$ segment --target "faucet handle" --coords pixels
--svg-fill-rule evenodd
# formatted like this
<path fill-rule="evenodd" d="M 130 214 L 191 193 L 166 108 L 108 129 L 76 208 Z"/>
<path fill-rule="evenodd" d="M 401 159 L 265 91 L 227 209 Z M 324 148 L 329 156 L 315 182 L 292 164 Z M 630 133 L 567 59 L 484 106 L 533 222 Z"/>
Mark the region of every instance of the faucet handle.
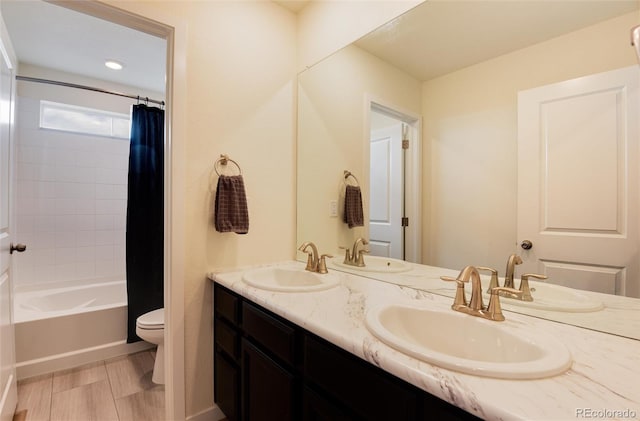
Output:
<path fill-rule="evenodd" d="M 364 267 L 365 265 L 364 259 L 363 255 L 368 253 L 371 251 L 367 249 L 363 249 L 358 251 L 357 262 L 356 260 L 356 265 L 360 267 Z M 355 258 L 355 256 L 352 257 Z"/>
<path fill-rule="evenodd" d="M 530 302 L 534 300 L 531 294 L 531 291 L 528 280 L 530 277 L 542 280 L 549 278 L 545 275 L 535 274 L 524 274 L 521 276 L 521 280 L 519 290 L 522 294 L 522 301 L 526 301 Z"/>
<path fill-rule="evenodd" d="M 344 249 L 345 251 L 345 257 L 343 262 L 344 264 L 348 264 L 351 262 L 351 258 L 350 249 L 347 247 L 343 246 L 339 246 L 339 249 Z"/>
<path fill-rule="evenodd" d="M 325 274 L 329 272 L 328 271 L 326 265 L 326 257 L 332 258 L 333 256 L 329 254 L 322 254 L 320 257 L 317 267 L 317 272 L 321 274 Z"/>
<path fill-rule="evenodd" d="M 501 309 L 500 298 L 499 298 L 501 293 L 504 293 L 516 295 L 520 295 L 523 293 L 518 290 L 513 288 L 503 287 L 495 287 L 491 289 L 490 296 L 490 300 L 487 309 L 490 318 L 495 321 L 504 321 L 505 319 Z"/>
<path fill-rule="evenodd" d="M 475 268 L 479 271 L 487 271 L 491 273 L 490 285 L 487 289 L 487 293 L 489 293 L 490 294 L 492 289 L 501 286 L 499 285 L 498 276 L 498 272 L 496 269 L 488 267 L 477 267 Z"/>
<path fill-rule="evenodd" d="M 456 282 L 457 284 L 456 293 L 454 298 L 454 302 L 452 307 L 454 309 L 465 306 L 463 307 L 469 306 L 466 299 L 465 288 L 465 282 L 469 282 L 463 279 L 459 279 L 447 276 L 441 276 L 440 279 L 449 282 Z"/>

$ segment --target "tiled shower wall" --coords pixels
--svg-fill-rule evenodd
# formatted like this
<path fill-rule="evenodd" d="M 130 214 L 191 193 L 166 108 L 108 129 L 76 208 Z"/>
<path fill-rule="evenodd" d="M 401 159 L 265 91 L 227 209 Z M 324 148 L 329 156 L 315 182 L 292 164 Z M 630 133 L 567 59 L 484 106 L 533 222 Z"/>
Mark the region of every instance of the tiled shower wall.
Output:
<path fill-rule="evenodd" d="M 15 283 L 16 287 L 60 281 L 94 279 L 125 279 L 125 233 L 129 142 L 125 140 L 39 129 L 39 99 L 18 96 L 17 100 L 16 131 L 18 169 L 17 174 L 16 239 L 29 247 L 16 261 Z"/>

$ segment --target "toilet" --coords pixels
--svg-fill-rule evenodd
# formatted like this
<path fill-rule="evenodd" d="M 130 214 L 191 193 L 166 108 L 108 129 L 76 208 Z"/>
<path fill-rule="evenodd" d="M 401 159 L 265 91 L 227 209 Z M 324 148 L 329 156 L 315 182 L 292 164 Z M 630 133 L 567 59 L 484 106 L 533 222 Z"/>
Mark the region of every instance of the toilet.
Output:
<path fill-rule="evenodd" d="M 137 318 L 136 323 L 136 334 L 145 341 L 157 345 L 157 348 L 152 379 L 153 383 L 160 384 L 164 384 L 164 307 L 144 314 Z"/>

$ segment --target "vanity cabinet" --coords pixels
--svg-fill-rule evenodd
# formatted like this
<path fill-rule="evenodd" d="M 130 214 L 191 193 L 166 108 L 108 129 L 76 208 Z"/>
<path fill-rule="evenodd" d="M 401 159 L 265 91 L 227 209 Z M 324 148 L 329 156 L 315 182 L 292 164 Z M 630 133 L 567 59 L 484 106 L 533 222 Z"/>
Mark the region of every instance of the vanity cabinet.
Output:
<path fill-rule="evenodd" d="M 478 420 L 474 416 L 415 387 L 244 298 L 215 282 L 214 287 L 214 399 L 229 420 L 258 421 L 284 421 L 288 420 L 325 421 L 369 420 L 373 421 L 404 420 Z"/>

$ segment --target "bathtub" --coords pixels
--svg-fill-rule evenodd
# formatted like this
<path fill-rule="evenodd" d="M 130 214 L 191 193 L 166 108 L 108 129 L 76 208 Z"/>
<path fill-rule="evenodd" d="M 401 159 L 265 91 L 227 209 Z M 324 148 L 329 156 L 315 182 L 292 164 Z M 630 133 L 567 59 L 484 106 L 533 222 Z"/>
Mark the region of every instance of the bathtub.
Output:
<path fill-rule="evenodd" d="M 88 284 L 58 284 L 54 288 L 17 290 L 14 294 L 14 311 L 17 378 L 21 379 L 127 354 L 154 346 L 142 341 L 131 344 L 126 344 L 127 314 L 126 281 L 113 281 Z"/>

